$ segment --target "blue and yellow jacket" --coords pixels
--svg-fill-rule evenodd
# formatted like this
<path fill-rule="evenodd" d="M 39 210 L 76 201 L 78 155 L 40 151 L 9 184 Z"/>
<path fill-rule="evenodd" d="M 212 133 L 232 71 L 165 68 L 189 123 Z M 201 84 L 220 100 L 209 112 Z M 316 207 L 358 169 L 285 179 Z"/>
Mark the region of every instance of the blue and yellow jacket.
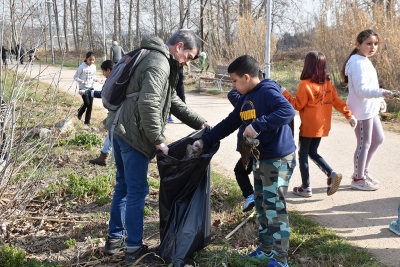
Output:
<path fill-rule="evenodd" d="M 233 111 L 224 119 L 201 137 L 206 147 L 210 147 L 214 144 L 232 133 L 237 129 L 243 125 L 245 127 L 252 123 L 254 130 L 260 133 L 257 138 L 261 142 L 257 148 L 260 152 L 260 160 L 272 159 L 278 157 L 282 157 L 294 152 L 296 148 L 291 130 L 288 124 L 295 116 L 295 111 L 292 106 L 283 96 L 280 91 L 280 86 L 274 81 L 269 79 L 265 79 L 258 84 L 248 93 L 241 96 L 238 100 Z"/>

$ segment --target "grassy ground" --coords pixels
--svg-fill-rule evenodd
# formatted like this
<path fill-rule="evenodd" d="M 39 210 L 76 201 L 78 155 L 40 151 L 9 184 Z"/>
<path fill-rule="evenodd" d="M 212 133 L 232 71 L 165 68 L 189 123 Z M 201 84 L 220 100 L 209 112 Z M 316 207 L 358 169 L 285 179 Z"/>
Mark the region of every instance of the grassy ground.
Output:
<path fill-rule="evenodd" d="M 44 163 L 48 165 L 48 171 L 42 175 L 40 182 L 41 188 L 15 220 L 7 220 L 7 232 L 1 235 L 0 267 L 26 266 L 124 266 L 124 257 L 122 252 L 110 257 L 102 253 L 107 231 L 108 213 L 113 190 L 115 167 L 108 166 L 102 167 L 88 164 L 88 160 L 97 157 L 106 133 L 101 122 L 104 117 L 104 110 L 94 109 L 92 119 L 92 127 L 86 127 L 69 112 L 79 106 L 81 100 L 59 92 L 57 98 L 62 99 L 60 109 L 72 119 L 76 131 L 58 139 L 56 144 L 51 150 Z M 236 182 L 225 177 L 214 170 L 211 175 L 211 242 L 207 247 L 195 254 L 189 263 L 193 266 L 259 266 L 265 267 L 269 261 L 261 262 L 242 258 L 257 247 L 257 222 L 254 216 L 230 238 L 224 237 L 251 214 L 241 212 L 242 200 L 240 190 Z M 303 266 L 313 267 L 350 266 L 385 267 L 374 259 L 372 254 L 363 249 L 352 246 L 334 233 L 293 211 L 288 211 L 292 230 L 290 241 L 290 266 L 298 267 Z M 149 167 L 149 178 L 150 192 L 146 199 L 144 242 L 152 247 L 159 245 L 158 193 L 160 184 L 156 163 L 153 159 Z M 295 68 L 287 70 L 288 66 L 281 66 L 283 72 L 275 74 L 278 81 L 288 88 L 295 85 L 297 75 L 292 73 Z M 41 117 L 46 104 L 51 103 L 44 93 L 49 86 L 41 84 L 32 98 L 39 97 L 43 104 L 36 109 L 35 117 Z M 16 173 L 15 185 L 27 177 L 32 170 L 32 166 L 28 164 Z M 12 183 L 10 187 L 2 188 L 10 196 L 16 193 Z M 40 160 L 48 150 L 44 147 L 36 155 L 35 160 Z M 47 125 L 57 122 L 58 117 L 51 117 L 46 120 Z M 21 131 L 35 124 L 30 122 Z M 150 266 L 168 266 L 161 263 Z M 39 136 L 33 136 L 34 140 L 40 141 Z M 1 198 L 1 203 L 6 203 L 5 198 Z"/>

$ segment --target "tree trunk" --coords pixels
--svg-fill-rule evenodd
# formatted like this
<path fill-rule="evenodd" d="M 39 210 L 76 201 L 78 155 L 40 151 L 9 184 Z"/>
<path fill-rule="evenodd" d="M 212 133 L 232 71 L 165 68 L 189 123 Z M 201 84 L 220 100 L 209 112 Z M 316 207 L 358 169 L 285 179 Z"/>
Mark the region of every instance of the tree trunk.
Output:
<path fill-rule="evenodd" d="M 75 24 L 76 34 L 77 46 L 77 50 L 81 51 L 82 48 L 81 45 L 79 33 L 79 25 L 78 18 L 79 20 L 78 13 L 78 0 L 75 0 L 74 3 L 75 22 L 74 20 Z"/>
<path fill-rule="evenodd" d="M 70 10 L 71 18 L 72 24 L 71 22 L 72 27 L 73 35 L 75 50 L 76 52 L 78 49 L 78 41 L 77 30 L 74 23 L 75 19 L 74 5 L 74 0 L 70 0 Z"/>
<path fill-rule="evenodd" d="M 69 52 L 69 47 L 68 30 L 68 13 L 67 2 L 68 1 L 64 0 L 64 17 L 63 24 L 65 40 L 65 48 L 66 52 Z"/>
<path fill-rule="evenodd" d="M 179 27 L 181 30 L 183 27 L 185 14 L 184 7 L 184 2 L 183 0 L 179 0 L 179 12 L 180 16 Z"/>
<path fill-rule="evenodd" d="M 231 45 L 232 41 L 231 34 L 231 22 L 230 17 L 231 5 L 230 0 L 225 0 L 225 2 L 223 6 L 223 10 L 224 25 L 225 41 L 227 45 Z"/>
<path fill-rule="evenodd" d="M 16 11 L 15 6 L 15 0 L 10 0 L 10 11 L 11 29 L 12 39 L 12 43 L 11 45 L 14 50 L 16 45 L 17 44 L 18 36 L 16 29 L 15 12 Z"/>
<path fill-rule="evenodd" d="M 128 28 L 128 41 L 129 49 L 130 51 L 134 49 L 133 38 L 132 39 L 133 35 L 132 22 L 134 6 L 133 0 L 130 0 L 129 3 L 129 11 Z"/>
<path fill-rule="evenodd" d="M 140 47 L 141 38 L 140 29 L 140 0 L 137 0 L 137 5 L 136 10 L 137 8 L 136 15 L 136 46 L 139 47 Z"/>
<path fill-rule="evenodd" d="M 158 1 L 154 0 L 153 1 L 154 10 L 153 8 L 154 15 L 153 13 L 154 23 L 154 32 L 157 37 L 158 35 L 157 20 L 157 5 L 156 7 L 157 2 Z"/>
<path fill-rule="evenodd" d="M 57 38 L 59 49 L 60 52 L 61 50 L 62 45 L 61 47 L 60 30 L 59 17 L 60 16 L 56 15 L 53 17 L 55 18 L 56 30 Z M 57 0 L 54 0 L 53 5 L 54 14 L 58 14 Z"/>

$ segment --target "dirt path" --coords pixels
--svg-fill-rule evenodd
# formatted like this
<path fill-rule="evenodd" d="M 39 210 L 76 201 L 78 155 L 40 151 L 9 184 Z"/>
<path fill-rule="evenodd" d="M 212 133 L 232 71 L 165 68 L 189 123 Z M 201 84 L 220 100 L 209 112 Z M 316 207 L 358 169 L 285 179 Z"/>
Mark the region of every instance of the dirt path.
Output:
<path fill-rule="evenodd" d="M 310 217 L 321 225 L 331 229 L 355 245 L 367 249 L 373 253 L 378 260 L 390 266 L 400 267 L 400 238 L 388 230 L 389 223 L 397 217 L 397 208 L 400 202 L 400 188 L 396 171 L 393 170 L 399 166 L 398 160 L 400 145 L 400 135 L 392 132 L 385 132 L 385 140 L 375 156 L 370 171 L 375 178 L 381 181 L 380 189 L 374 192 L 353 191 L 349 186 L 353 169 L 352 159 L 356 140 L 350 126 L 345 123 L 333 121 L 329 137 L 322 139 L 319 152 L 331 166 L 334 170 L 343 174 L 344 178 L 338 192 L 328 198 L 326 194 L 326 178 L 320 170 L 314 164 L 310 162 L 311 185 L 313 189 L 313 197 L 306 199 L 292 194 L 292 188 L 301 184 L 299 168 L 296 168 L 290 184 L 290 189 L 287 200 L 289 209 L 298 211 Z M 215 125 L 232 111 L 232 107 L 228 100 L 209 96 L 194 94 L 187 94 L 186 99 L 189 106 L 208 120 L 211 125 Z M 212 168 L 229 175 L 233 180 L 233 168 L 239 157 L 239 153 L 235 151 L 236 145 L 236 132 L 221 141 L 221 148 L 212 160 Z M 42 72 L 40 80 L 51 83 L 54 75 L 60 78 L 60 89 L 73 94 L 76 86 L 72 78 L 75 71 L 67 69 L 61 69 L 53 67 L 48 67 Z M 167 129 L 165 134 L 170 142 L 180 139 L 194 130 L 181 123 L 175 118 L 175 123 L 167 125 Z M 295 138 L 297 143 L 298 136 L 299 117 L 295 118 Z M 39 71 L 39 65 L 34 64 L 30 76 L 35 76 Z M 95 99 L 95 106 L 102 108 L 101 100 Z M 97 83 L 95 88 L 100 90 L 101 86 Z"/>

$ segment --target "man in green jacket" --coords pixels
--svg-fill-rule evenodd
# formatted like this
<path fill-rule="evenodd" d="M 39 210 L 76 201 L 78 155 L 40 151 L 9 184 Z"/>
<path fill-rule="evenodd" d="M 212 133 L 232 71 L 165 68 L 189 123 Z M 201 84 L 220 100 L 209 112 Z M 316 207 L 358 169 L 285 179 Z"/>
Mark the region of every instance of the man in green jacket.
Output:
<path fill-rule="evenodd" d="M 203 128 L 206 124 L 206 120 L 187 107 L 176 94 L 175 89 L 179 74 L 180 67 L 187 64 L 198 55 L 201 42 L 192 30 L 179 30 L 171 36 L 166 45 L 160 38 L 151 37 L 142 41 L 141 48 L 156 50 L 150 52 L 138 65 L 129 82 L 126 94 L 140 92 L 138 96 L 127 98 L 122 106 L 117 125 L 114 130 L 113 147 L 117 169 L 115 190 L 111 204 L 108 236 L 104 250 L 107 254 L 114 254 L 126 246 L 125 260 L 127 265 L 133 263 L 144 254 L 148 252 L 148 247 L 142 244 L 143 228 L 143 217 L 145 198 L 148 193 L 147 173 L 149 161 L 155 156 L 157 148 L 168 155 L 168 148 L 165 144 L 164 130 L 170 112 L 184 123 L 195 129 Z M 115 112 L 109 112 L 104 122 L 104 127 L 110 130 L 115 116 Z"/>

